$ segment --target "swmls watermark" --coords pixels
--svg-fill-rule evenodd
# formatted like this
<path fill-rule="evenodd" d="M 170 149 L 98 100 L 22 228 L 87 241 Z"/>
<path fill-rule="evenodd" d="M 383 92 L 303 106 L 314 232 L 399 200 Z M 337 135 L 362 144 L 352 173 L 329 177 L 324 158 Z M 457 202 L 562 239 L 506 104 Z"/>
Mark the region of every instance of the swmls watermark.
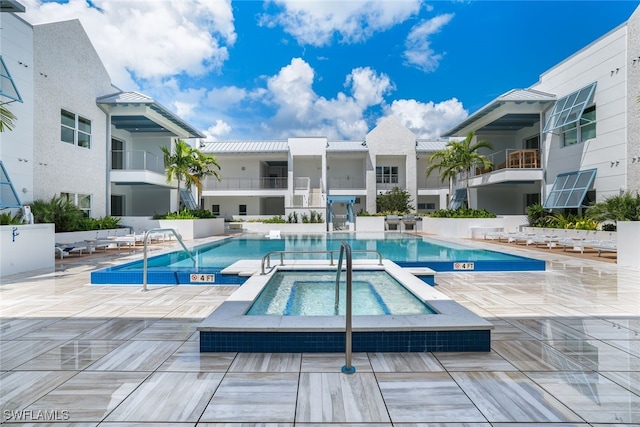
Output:
<path fill-rule="evenodd" d="M 53 409 L 49 410 L 3 410 L 2 414 L 3 416 L 3 422 L 8 421 L 68 421 L 70 418 L 70 411 L 65 409 Z"/>

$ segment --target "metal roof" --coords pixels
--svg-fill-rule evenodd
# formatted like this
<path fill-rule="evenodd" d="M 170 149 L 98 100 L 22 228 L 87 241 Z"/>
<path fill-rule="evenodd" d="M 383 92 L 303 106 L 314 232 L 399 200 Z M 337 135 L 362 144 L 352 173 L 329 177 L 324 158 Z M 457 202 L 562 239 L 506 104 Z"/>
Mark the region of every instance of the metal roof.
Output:
<path fill-rule="evenodd" d="M 188 138 L 203 138 L 206 136 L 150 97 L 138 92 L 119 92 L 113 94 L 104 96 L 97 98 L 97 103 L 103 105 L 110 105 L 118 108 L 112 112 L 111 118 L 111 122 L 117 129 L 124 129 L 130 132 L 168 132 L 166 129 L 145 115 L 132 115 L 118 114 L 119 108 L 143 105 L 147 106 L 152 110 L 165 118 L 184 131 L 185 135 L 175 135 Z"/>
<path fill-rule="evenodd" d="M 366 144 L 362 141 L 328 141 L 327 152 L 364 152 L 368 151 Z"/>
<path fill-rule="evenodd" d="M 460 136 L 459 132 L 476 122 L 507 103 L 522 104 L 522 103 L 533 104 L 537 103 L 543 106 L 556 101 L 555 95 L 532 89 L 513 89 L 498 97 L 468 117 L 456 126 L 442 135 L 443 137 Z M 512 114 L 507 114 L 497 119 L 490 124 L 486 126 L 487 130 L 511 130 L 531 126 L 539 120 L 539 114 L 520 114 L 515 112 Z"/>
<path fill-rule="evenodd" d="M 205 142 L 201 150 L 202 152 L 209 153 L 262 153 L 276 153 L 280 152 L 284 153 L 288 152 L 288 141 L 227 141 L 225 142 Z"/>
<path fill-rule="evenodd" d="M 440 151 L 446 147 L 447 141 L 434 141 L 418 140 L 416 144 L 416 152 L 435 152 Z"/>

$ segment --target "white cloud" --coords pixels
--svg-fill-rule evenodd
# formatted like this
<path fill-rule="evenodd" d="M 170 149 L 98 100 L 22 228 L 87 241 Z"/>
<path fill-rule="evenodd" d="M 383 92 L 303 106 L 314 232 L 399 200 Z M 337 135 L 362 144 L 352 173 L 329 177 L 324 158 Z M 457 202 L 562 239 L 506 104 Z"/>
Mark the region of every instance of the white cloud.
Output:
<path fill-rule="evenodd" d="M 412 28 L 405 42 L 405 49 L 404 55 L 407 64 L 414 66 L 426 72 L 434 71 L 438 67 L 443 55 L 435 52 L 432 48 L 429 37 L 439 32 L 443 26 L 450 22 L 454 15 L 452 14 L 443 14 L 422 22 Z"/>
<path fill-rule="evenodd" d="M 315 0 L 311 1 L 289 0 L 274 0 L 271 2 L 285 9 L 280 13 L 274 16 L 264 15 L 261 20 L 262 24 L 268 26 L 282 26 L 285 32 L 290 34 L 302 45 L 324 46 L 330 44 L 335 34 L 339 37 L 339 41 L 349 43 L 363 42 L 377 32 L 385 30 L 417 14 L 422 6 L 422 0 L 383 1 L 363 0 L 337 1 Z"/>
<path fill-rule="evenodd" d="M 33 24 L 45 23 L 71 19 L 79 19 L 93 43 L 115 84 L 125 90 L 137 89 L 137 79 L 156 79 L 179 74 L 198 76 L 221 67 L 228 56 L 227 46 L 235 43 L 236 37 L 230 0 L 194 0 L 190 1 L 172 0 L 157 1 L 145 0 L 93 0 L 91 8 L 85 0 L 70 0 L 66 3 L 42 2 L 38 0 L 23 0 L 27 10 L 24 17 Z"/>
<path fill-rule="evenodd" d="M 438 103 L 430 102 L 424 103 L 414 100 L 394 100 L 389 107 L 385 109 L 385 115 L 392 115 L 399 119 L 402 124 L 414 132 L 419 138 L 435 140 L 439 138 L 442 134 L 463 120 L 468 117 L 468 113 L 464 108 L 462 103 L 455 98 Z"/>
<path fill-rule="evenodd" d="M 345 78 L 345 88 L 350 89 L 351 95 L 340 92 L 330 100 L 313 92 L 314 71 L 309 64 L 299 58 L 294 58 L 289 65 L 282 68 L 278 73 L 267 80 L 267 101 L 275 107 L 276 114 L 262 123 L 263 131 L 281 137 L 300 135 L 319 136 L 326 136 L 333 139 L 361 139 L 369 129 L 363 114 L 367 109 L 384 103 L 383 95 L 392 90 L 393 86 L 388 76 L 377 73 L 369 68 L 356 68 Z"/>
<path fill-rule="evenodd" d="M 219 138 L 229 134 L 232 130 L 232 127 L 227 123 L 222 120 L 218 119 L 215 124 L 211 126 L 203 132 L 206 136 L 206 141 L 215 141 L 219 140 Z"/>

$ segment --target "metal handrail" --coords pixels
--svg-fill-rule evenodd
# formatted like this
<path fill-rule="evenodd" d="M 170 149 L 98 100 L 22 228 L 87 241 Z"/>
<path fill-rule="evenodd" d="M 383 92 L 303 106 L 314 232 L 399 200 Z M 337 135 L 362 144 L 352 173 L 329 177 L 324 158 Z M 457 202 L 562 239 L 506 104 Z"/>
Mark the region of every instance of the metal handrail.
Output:
<path fill-rule="evenodd" d="M 148 263 L 147 248 L 148 239 L 150 234 L 156 232 L 167 231 L 171 231 L 181 245 L 183 249 L 192 260 L 195 267 L 196 263 L 196 260 L 191 253 L 184 244 L 180 236 L 175 229 L 171 228 L 152 228 L 154 229 L 147 230 L 144 237 L 143 242 L 144 247 L 143 251 L 144 255 L 143 262 L 143 291 L 147 291 L 147 267 Z"/>
<path fill-rule="evenodd" d="M 330 265 L 334 266 L 334 258 L 333 254 L 339 250 L 322 250 L 314 251 L 308 250 L 310 251 L 271 251 L 264 255 L 261 262 L 261 274 L 265 276 L 265 263 L 267 268 L 271 269 L 270 262 L 271 255 L 278 254 L 280 255 L 280 265 L 284 265 L 284 254 L 330 254 Z M 378 265 L 383 265 L 382 260 L 382 256 L 379 251 L 375 250 L 353 250 L 349 247 L 350 253 L 376 253 L 379 261 Z"/>
<path fill-rule="evenodd" d="M 346 374 L 353 374 L 357 370 L 352 365 L 351 360 L 352 362 L 352 251 L 350 246 L 347 242 L 343 241 L 341 245 L 339 258 L 336 277 L 336 311 L 339 301 L 339 287 L 343 256 L 346 253 L 347 264 L 346 269 L 346 286 L 345 319 L 345 364 L 341 369 L 342 372 Z"/>

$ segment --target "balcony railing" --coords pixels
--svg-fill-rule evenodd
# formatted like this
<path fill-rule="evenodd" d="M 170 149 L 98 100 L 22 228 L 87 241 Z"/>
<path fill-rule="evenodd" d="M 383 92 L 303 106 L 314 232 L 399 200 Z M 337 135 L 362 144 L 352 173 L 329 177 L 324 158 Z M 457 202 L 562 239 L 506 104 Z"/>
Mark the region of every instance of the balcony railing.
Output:
<path fill-rule="evenodd" d="M 364 177 L 357 177 L 347 176 L 345 177 L 328 177 L 328 185 L 329 189 L 362 189 L 366 188 L 365 183 Z"/>
<path fill-rule="evenodd" d="M 165 173 L 164 162 L 164 158 L 156 154 L 145 151 L 139 150 L 123 151 L 125 150 L 112 150 L 112 170 L 145 170 L 163 174 Z"/>
<path fill-rule="evenodd" d="M 535 149 L 508 149 L 487 155 L 487 158 L 493 163 L 493 167 L 487 170 L 477 168 L 472 172 L 472 176 L 480 175 L 498 170 L 507 169 L 536 169 L 541 167 L 540 163 L 539 150 Z"/>
<path fill-rule="evenodd" d="M 214 178 L 208 178 L 204 180 L 203 191 L 212 190 L 240 190 L 263 189 L 287 189 L 287 177 L 279 177 L 235 178 L 227 178 L 225 177 L 220 181 Z"/>

